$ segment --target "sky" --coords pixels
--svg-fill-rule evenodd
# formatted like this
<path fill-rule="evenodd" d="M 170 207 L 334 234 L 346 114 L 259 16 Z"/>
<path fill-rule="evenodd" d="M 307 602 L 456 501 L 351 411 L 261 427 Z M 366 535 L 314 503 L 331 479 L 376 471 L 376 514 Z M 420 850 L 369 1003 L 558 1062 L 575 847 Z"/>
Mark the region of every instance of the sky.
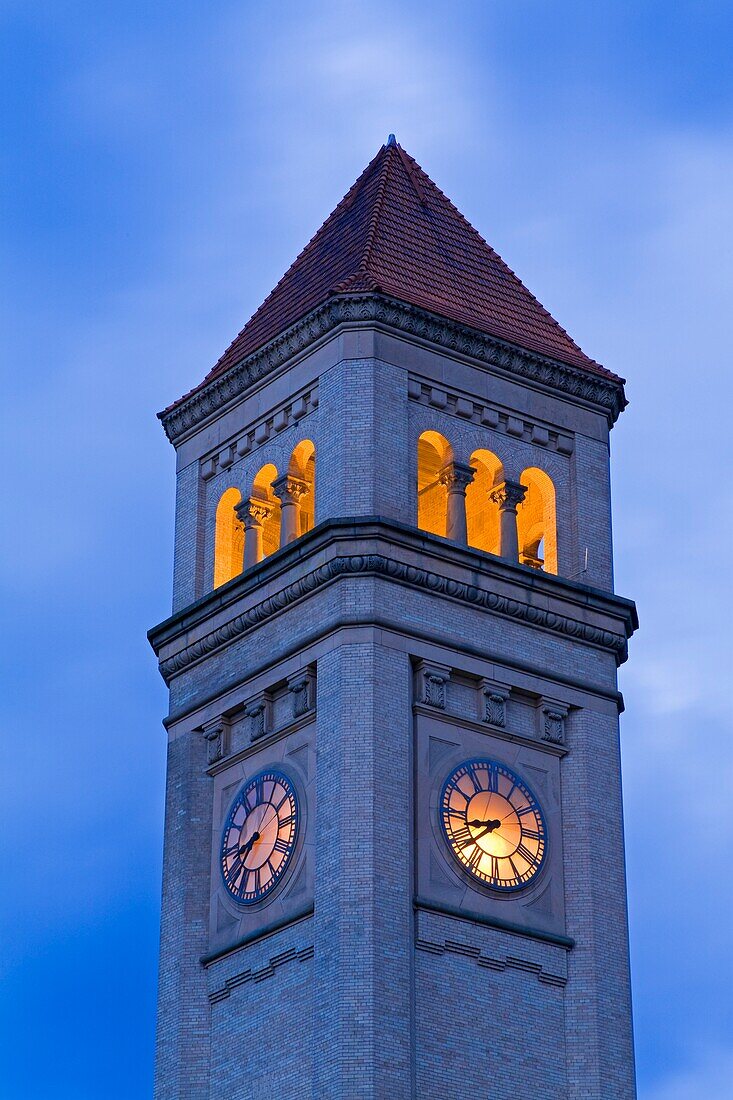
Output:
<path fill-rule="evenodd" d="M 399 2 L 113 2 L 0 0 L 0 120 L 2 449 L 0 773 L 0 1095 L 7 1100 L 133 1098 L 151 1095 L 163 810 L 166 695 L 144 633 L 170 608 L 174 458 L 154 413 L 197 384 L 391 131 L 590 355 L 627 379 L 630 404 L 612 435 L 616 590 L 637 600 L 641 624 L 620 677 L 627 707 L 622 730 L 635 1031 L 640 1100 L 691 1100 L 728 1095 L 733 1071 L 731 924 L 733 836 L 729 635 L 733 498 L 729 425 L 733 143 L 733 6 L 723 0 Z"/>

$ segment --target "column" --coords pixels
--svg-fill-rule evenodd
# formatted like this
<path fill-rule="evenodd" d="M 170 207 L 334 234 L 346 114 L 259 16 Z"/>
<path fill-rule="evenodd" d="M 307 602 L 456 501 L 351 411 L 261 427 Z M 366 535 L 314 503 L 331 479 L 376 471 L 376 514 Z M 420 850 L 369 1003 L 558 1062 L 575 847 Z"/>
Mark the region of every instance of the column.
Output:
<path fill-rule="evenodd" d="M 310 487 L 306 481 L 289 474 L 284 474 L 271 483 L 275 494 L 281 502 L 281 547 L 289 544 L 300 536 L 300 499 L 310 491 Z"/>
<path fill-rule="evenodd" d="M 474 467 L 454 462 L 448 462 L 442 467 L 439 477 L 440 483 L 447 488 L 447 513 L 446 536 L 462 545 L 467 545 L 466 491 L 467 487 L 473 480 L 475 473 Z"/>
<path fill-rule="evenodd" d="M 243 568 L 246 569 L 260 562 L 263 558 L 263 524 L 272 514 L 273 508 L 264 501 L 254 498 L 242 500 L 235 508 L 238 517 L 243 525 L 245 533 L 244 558 Z"/>
<path fill-rule="evenodd" d="M 519 483 L 509 481 L 505 481 L 493 489 L 489 495 L 492 502 L 498 505 L 500 516 L 500 556 L 505 560 L 518 563 L 519 555 L 517 521 L 517 507 L 524 499 L 527 489 Z"/>

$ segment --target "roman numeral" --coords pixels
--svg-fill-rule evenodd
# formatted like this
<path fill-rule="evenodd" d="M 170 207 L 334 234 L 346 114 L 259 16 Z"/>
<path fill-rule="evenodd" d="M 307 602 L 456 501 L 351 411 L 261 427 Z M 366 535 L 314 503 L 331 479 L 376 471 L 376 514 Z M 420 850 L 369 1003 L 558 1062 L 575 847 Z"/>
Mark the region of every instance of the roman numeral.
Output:
<path fill-rule="evenodd" d="M 532 805 L 528 805 L 520 808 L 515 808 L 515 811 L 520 818 L 529 813 L 534 813 L 534 809 Z"/>
<path fill-rule="evenodd" d="M 273 851 L 284 854 L 289 851 L 290 846 L 288 842 L 278 836 L 275 842 Z"/>
<path fill-rule="evenodd" d="M 500 881 L 499 861 L 497 857 L 492 855 L 490 858 L 491 859 L 490 878 L 495 882 Z"/>
<path fill-rule="evenodd" d="M 480 864 L 484 854 L 481 848 L 477 844 L 474 850 L 468 858 L 468 865 L 474 870 L 478 870 Z"/>
<path fill-rule="evenodd" d="M 473 836 L 469 829 L 465 826 L 455 830 L 452 834 L 452 839 L 455 844 L 462 848 L 474 843 L 475 843 Z"/>
<path fill-rule="evenodd" d="M 257 778 L 255 786 L 255 805 L 262 803 L 265 799 L 264 798 L 264 784 L 262 778 Z"/>
<path fill-rule="evenodd" d="M 472 767 L 468 767 L 466 770 L 466 774 L 470 779 L 474 787 L 475 792 L 477 793 L 483 790 Z"/>
<path fill-rule="evenodd" d="M 525 846 L 522 842 L 516 850 L 516 854 L 525 860 L 528 864 L 533 865 L 535 858 Z"/>
<path fill-rule="evenodd" d="M 533 829 L 529 829 L 522 827 L 522 836 L 527 837 L 531 839 L 539 841 L 540 839 L 540 835 L 539 831 Z"/>
<path fill-rule="evenodd" d="M 279 821 L 279 828 L 282 829 L 288 827 L 292 824 L 293 820 L 292 814 L 287 817 Z"/>
<path fill-rule="evenodd" d="M 498 771 L 495 767 L 491 766 L 488 769 L 488 790 L 493 793 L 498 793 L 498 780 L 499 778 Z"/>
<path fill-rule="evenodd" d="M 244 865 L 237 855 L 237 857 L 231 866 L 227 868 L 226 874 L 231 886 L 236 889 L 237 880 L 244 870 Z"/>

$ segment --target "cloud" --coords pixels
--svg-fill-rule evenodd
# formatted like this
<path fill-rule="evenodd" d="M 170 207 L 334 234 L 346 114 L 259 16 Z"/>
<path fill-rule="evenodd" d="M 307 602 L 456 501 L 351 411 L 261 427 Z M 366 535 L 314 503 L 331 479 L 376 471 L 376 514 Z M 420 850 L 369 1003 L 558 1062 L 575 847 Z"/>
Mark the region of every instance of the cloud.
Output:
<path fill-rule="evenodd" d="M 733 1051 L 726 1049 L 718 1049 L 705 1052 L 695 1065 L 673 1073 L 648 1089 L 640 1089 L 639 1100 L 709 1100 L 718 1100 L 731 1095 L 731 1083 L 733 1079 Z"/>

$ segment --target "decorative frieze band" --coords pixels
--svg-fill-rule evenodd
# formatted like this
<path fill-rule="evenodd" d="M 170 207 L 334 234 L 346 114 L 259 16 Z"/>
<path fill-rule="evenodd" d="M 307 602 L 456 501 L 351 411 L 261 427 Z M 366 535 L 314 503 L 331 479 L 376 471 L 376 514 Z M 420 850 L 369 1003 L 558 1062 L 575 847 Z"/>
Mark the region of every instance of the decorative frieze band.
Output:
<path fill-rule="evenodd" d="M 514 956 L 495 957 L 485 954 L 480 947 L 452 940 L 437 942 L 419 938 L 416 942 L 416 949 L 433 955 L 454 954 L 473 959 L 479 967 L 500 971 L 515 969 L 535 976 L 544 984 L 564 987 L 567 983 L 567 976 L 547 972 L 541 964 Z"/>
<path fill-rule="evenodd" d="M 282 431 L 318 407 L 318 386 L 314 385 L 310 390 L 304 391 L 284 404 L 274 409 L 262 420 L 254 422 L 247 430 L 213 454 L 209 455 L 201 460 L 200 468 L 202 476 L 206 481 L 220 471 L 228 468 L 236 461 L 261 446 L 273 435 Z"/>
<path fill-rule="evenodd" d="M 260 982 L 274 976 L 277 970 L 284 965 L 293 962 L 302 962 L 313 958 L 314 952 L 313 944 L 299 949 L 291 948 L 272 957 L 262 966 L 258 968 L 248 968 L 237 974 L 227 979 L 223 986 L 209 994 L 209 1003 L 215 1004 L 228 998 L 233 990 L 250 982 Z"/>
<path fill-rule="evenodd" d="M 408 384 L 408 396 L 414 402 L 439 409 L 457 417 L 546 448 L 564 455 L 572 454 L 574 446 L 573 436 L 560 432 L 523 418 L 512 415 L 479 400 L 424 381 L 411 375 Z"/>
<path fill-rule="evenodd" d="M 408 586 L 446 596 L 474 607 L 479 607 L 583 642 L 600 646 L 613 652 L 620 664 L 627 656 L 627 637 L 496 592 L 465 583 L 395 559 L 376 554 L 335 557 L 196 641 L 160 664 L 160 671 L 167 683 L 185 668 L 247 632 L 321 587 L 344 575 L 370 574 L 387 578 Z"/>
<path fill-rule="evenodd" d="M 545 357 L 405 303 L 376 294 L 336 296 L 312 311 L 269 343 L 159 415 L 169 440 L 174 443 L 187 431 L 241 395 L 251 386 L 342 324 L 375 323 L 396 329 L 418 339 L 444 347 L 452 353 L 475 359 L 520 377 L 601 407 L 613 423 L 626 403 L 622 382 L 609 374 L 587 370 Z"/>

